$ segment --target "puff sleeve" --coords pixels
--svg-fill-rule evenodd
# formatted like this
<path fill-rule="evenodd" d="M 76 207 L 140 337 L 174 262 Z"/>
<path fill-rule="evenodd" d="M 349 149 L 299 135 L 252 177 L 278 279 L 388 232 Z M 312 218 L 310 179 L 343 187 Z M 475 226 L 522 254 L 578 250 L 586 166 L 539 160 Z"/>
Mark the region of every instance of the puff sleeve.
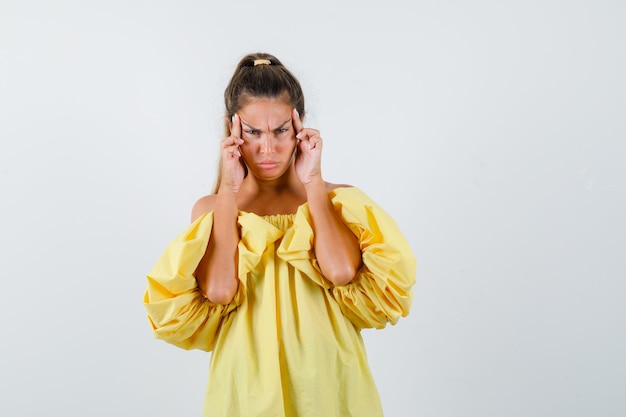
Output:
<path fill-rule="evenodd" d="M 199 349 L 207 351 L 212 350 L 221 326 L 231 312 L 241 303 L 245 293 L 244 285 L 239 285 L 239 289 L 231 303 L 224 305 L 215 304 L 206 299 L 200 292 L 193 274 L 205 252 L 211 232 L 213 221 L 213 213 L 206 213 L 190 225 L 170 243 L 147 276 L 147 286 L 143 300 L 155 337 L 184 349 Z"/>
<path fill-rule="evenodd" d="M 356 277 L 348 285 L 332 287 L 330 290 L 345 316 L 358 328 L 384 328 L 387 323 L 395 324 L 399 318 L 408 315 L 412 300 L 412 287 L 415 283 L 416 273 L 416 261 L 408 243 L 395 222 L 387 213 L 359 189 L 352 187 L 339 189 L 331 197 L 333 205 L 345 223 L 357 237 L 360 243 L 363 265 Z"/>

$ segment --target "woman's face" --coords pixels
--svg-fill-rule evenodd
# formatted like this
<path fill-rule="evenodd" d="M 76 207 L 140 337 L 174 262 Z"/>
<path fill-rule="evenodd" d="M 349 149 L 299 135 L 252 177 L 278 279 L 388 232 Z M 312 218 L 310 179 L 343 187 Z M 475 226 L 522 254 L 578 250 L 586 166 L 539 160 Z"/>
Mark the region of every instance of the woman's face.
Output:
<path fill-rule="evenodd" d="M 249 173 L 260 179 L 274 179 L 283 175 L 291 165 L 297 141 L 292 119 L 292 104 L 283 98 L 250 98 L 238 112 L 241 122 L 241 138 L 245 141 L 240 147 L 242 156 L 248 168 Z"/>

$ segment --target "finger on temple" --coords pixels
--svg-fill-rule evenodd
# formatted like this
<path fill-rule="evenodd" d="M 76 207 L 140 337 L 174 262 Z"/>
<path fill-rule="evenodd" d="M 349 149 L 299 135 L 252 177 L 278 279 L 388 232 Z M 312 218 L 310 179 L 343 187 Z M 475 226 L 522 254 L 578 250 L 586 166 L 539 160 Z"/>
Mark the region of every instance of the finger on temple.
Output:
<path fill-rule="evenodd" d="M 241 121 L 238 115 L 238 114 L 235 113 L 232 118 L 231 123 L 231 136 L 234 136 L 238 138 L 241 138 Z"/>
<path fill-rule="evenodd" d="M 292 118 L 294 127 L 296 131 L 296 133 L 299 133 L 302 129 L 303 131 L 303 125 L 298 112 L 295 108 L 292 111 Z"/>

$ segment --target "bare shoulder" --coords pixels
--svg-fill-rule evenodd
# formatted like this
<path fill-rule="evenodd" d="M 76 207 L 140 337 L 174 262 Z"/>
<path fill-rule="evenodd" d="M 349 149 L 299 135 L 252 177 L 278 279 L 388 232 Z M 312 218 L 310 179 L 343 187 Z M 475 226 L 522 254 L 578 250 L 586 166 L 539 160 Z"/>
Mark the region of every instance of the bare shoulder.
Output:
<path fill-rule="evenodd" d="M 325 183 L 327 192 L 329 192 L 334 190 L 338 188 L 348 188 L 352 187 L 352 185 L 342 184 L 335 184 L 327 182 Z"/>
<path fill-rule="evenodd" d="M 211 195 L 207 195 L 199 199 L 194 205 L 192 209 L 191 222 L 195 221 L 199 217 L 208 212 L 212 211 L 215 205 L 216 195 L 215 194 Z"/>

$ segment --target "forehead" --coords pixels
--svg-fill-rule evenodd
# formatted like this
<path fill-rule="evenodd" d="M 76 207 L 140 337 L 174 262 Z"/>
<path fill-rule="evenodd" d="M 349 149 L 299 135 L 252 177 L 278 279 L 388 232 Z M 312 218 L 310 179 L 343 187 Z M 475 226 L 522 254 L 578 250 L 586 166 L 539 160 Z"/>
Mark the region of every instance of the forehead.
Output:
<path fill-rule="evenodd" d="M 272 125 L 283 123 L 291 117 L 292 106 L 290 102 L 282 98 L 253 97 L 246 100 L 244 105 L 240 108 L 239 113 L 243 121 L 256 127 L 265 127 L 263 126 L 276 127 Z"/>

